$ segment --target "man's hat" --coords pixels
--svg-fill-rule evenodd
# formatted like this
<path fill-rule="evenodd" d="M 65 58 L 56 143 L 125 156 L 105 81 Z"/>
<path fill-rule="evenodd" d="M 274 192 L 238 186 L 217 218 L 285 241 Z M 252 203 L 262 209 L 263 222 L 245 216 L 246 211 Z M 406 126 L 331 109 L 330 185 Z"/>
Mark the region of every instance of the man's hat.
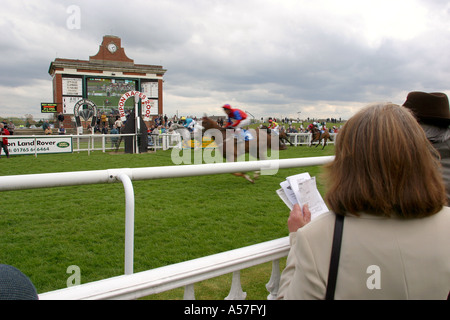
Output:
<path fill-rule="evenodd" d="M 229 104 L 225 104 L 222 108 L 224 109 L 228 109 L 231 110 L 232 109 L 230 105 Z"/>
<path fill-rule="evenodd" d="M 413 111 L 413 112 L 420 122 L 426 123 L 442 127 L 446 127 L 450 125 L 450 110 L 448 98 L 446 94 L 437 92 L 433 93 L 428 93 L 415 91 L 409 93 L 406 100 L 403 105 L 405 107 Z"/>
<path fill-rule="evenodd" d="M 8 265 L 0 264 L 0 300 L 38 300 L 39 298 L 36 290 L 33 284 L 29 278 L 19 270 L 12 266 Z"/>

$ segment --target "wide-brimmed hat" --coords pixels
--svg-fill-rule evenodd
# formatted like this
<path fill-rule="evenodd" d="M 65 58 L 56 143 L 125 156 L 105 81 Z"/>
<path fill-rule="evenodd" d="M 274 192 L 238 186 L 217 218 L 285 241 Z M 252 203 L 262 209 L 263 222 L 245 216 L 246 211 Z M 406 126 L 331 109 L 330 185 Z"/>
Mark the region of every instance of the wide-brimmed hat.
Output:
<path fill-rule="evenodd" d="M 419 121 L 438 126 L 446 127 L 450 125 L 450 107 L 448 98 L 446 94 L 438 92 L 429 93 L 423 92 L 415 91 L 409 93 L 406 100 L 403 105 L 405 107 L 411 109 Z"/>

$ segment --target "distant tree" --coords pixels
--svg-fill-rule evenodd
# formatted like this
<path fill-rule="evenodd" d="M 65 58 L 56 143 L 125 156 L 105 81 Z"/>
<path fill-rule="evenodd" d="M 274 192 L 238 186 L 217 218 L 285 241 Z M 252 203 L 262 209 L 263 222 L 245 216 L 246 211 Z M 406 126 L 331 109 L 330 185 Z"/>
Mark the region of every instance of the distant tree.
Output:
<path fill-rule="evenodd" d="M 25 119 L 25 125 L 26 127 L 30 127 L 31 125 L 35 124 L 35 122 L 33 116 L 30 114 L 26 114 L 25 117 L 26 121 Z"/>

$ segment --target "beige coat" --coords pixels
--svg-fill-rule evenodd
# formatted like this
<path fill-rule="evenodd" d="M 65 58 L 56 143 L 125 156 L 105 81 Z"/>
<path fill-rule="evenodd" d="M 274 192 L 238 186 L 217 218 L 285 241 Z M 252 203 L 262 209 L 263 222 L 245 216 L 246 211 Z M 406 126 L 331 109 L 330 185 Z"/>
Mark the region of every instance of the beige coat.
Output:
<path fill-rule="evenodd" d="M 363 214 L 359 217 L 348 216 L 344 219 L 343 236 L 339 267 L 336 286 L 335 299 L 446 299 L 450 289 L 450 207 L 445 207 L 440 212 L 428 218 L 407 220 L 394 218 L 390 219 Z M 286 267 L 282 274 L 278 299 L 324 299 L 326 290 L 335 218 L 334 213 L 326 213 L 290 235 L 291 247 Z"/>

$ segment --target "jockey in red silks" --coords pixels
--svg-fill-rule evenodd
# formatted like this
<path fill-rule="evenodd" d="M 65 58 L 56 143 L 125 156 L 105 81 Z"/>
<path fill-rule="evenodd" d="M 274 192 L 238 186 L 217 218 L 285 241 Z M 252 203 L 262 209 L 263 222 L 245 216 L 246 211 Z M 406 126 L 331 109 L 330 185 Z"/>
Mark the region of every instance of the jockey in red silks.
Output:
<path fill-rule="evenodd" d="M 233 109 L 229 104 L 225 104 L 222 108 L 223 108 L 225 112 L 228 116 L 228 121 L 226 125 L 225 124 L 225 128 L 234 128 L 235 130 L 236 135 L 243 140 L 245 139 L 245 131 L 240 129 L 244 127 L 250 125 L 250 120 L 245 112 L 239 109 Z"/>

